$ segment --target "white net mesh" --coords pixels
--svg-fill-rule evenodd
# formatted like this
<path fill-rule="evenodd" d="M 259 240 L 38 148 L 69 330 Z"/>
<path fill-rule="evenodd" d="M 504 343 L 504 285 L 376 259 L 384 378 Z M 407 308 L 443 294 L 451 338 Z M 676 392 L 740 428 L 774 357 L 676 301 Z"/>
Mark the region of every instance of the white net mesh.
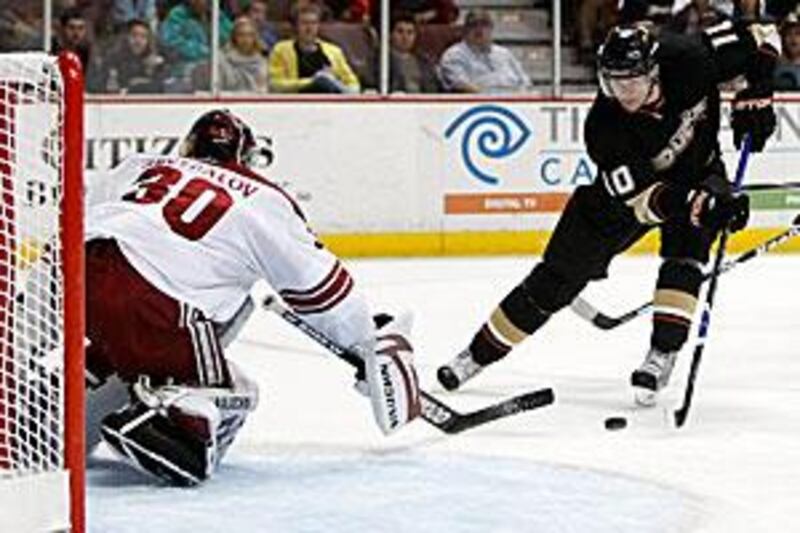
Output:
<path fill-rule="evenodd" d="M 63 86 L 56 59 L 41 54 L 22 53 L 18 54 L 0 54 L 0 478 L 62 469 L 64 465 L 63 282 L 59 236 L 59 209 L 63 192 L 60 166 L 62 160 Z"/>

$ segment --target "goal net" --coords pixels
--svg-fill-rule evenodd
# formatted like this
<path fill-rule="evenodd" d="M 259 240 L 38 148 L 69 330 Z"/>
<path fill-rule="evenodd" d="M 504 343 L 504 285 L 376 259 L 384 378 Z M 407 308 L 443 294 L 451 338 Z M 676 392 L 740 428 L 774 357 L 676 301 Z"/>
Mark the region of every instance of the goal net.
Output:
<path fill-rule="evenodd" d="M 71 53 L 58 58 L 41 53 L 0 53 L 0 502 L 0 531 L 82 531 L 83 527 L 83 360 L 82 211 L 81 207 L 82 127 L 82 89 L 80 65 Z"/>

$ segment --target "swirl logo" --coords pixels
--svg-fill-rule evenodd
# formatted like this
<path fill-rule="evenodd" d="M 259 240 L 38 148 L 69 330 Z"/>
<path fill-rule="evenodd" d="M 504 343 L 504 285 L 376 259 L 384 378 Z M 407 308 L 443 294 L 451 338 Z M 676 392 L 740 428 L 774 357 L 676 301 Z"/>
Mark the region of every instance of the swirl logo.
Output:
<path fill-rule="evenodd" d="M 470 173 L 482 182 L 492 185 L 499 184 L 499 177 L 491 174 L 478 166 L 475 160 L 476 156 L 486 159 L 501 159 L 512 155 L 522 147 L 531 134 L 531 130 L 522 119 L 507 109 L 496 105 L 482 105 L 473 108 L 462 114 L 448 126 L 445 132 L 445 138 L 449 139 L 463 126 L 461 141 L 461 154 L 465 165 Z"/>

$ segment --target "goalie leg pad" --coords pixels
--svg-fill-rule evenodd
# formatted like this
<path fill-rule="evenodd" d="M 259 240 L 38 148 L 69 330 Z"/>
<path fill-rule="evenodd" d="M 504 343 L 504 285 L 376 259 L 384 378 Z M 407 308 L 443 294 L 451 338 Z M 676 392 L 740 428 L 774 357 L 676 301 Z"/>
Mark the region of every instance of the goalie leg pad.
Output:
<path fill-rule="evenodd" d="M 258 388 L 235 367 L 232 371 L 234 388 L 199 388 L 176 386 L 166 386 L 153 389 L 145 382 L 134 384 L 134 400 L 130 405 L 106 417 L 101 426 L 102 437 L 114 451 L 135 467 L 177 486 L 193 486 L 211 476 L 249 414 L 258 404 Z"/>
<path fill-rule="evenodd" d="M 413 349 L 406 333 L 410 328 L 405 329 L 400 321 L 392 321 L 381 330 L 377 337 L 374 353 L 366 357 L 366 375 L 374 415 L 377 423 L 382 432 L 387 435 L 392 433 L 415 418 L 420 414 L 419 386 L 416 371 L 413 365 Z"/>
<path fill-rule="evenodd" d="M 216 437 L 212 428 L 219 424 L 219 415 L 212 403 L 206 400 L 204 405 L 195 397 L 192 409 L 186 410 L 179 408 L 172 414 L 165 414 L 161 408 L 154 408 L 140 401 L 136 401 L 129 406 L 110 414 L 103 420 L 101 431 L 103 439 L 119 456 L 138 469 L 166 481 L 172 485 L 185 487 L 199 484 L 210 476 L 215 467 Z"/>
<path fill-rule="evenodd" d="M 222 459 L 249 415 L 257 407 L 259 400 L 259 390 L 257 384 L 244 374 L 240 367 L 229 360 L 228 365 L 233 385 L 232 389 L 218 388 L 198 389 L 197 392 L 209 398 L 220 411 L 220 421 L 217 431 L 218 461 Z"/>

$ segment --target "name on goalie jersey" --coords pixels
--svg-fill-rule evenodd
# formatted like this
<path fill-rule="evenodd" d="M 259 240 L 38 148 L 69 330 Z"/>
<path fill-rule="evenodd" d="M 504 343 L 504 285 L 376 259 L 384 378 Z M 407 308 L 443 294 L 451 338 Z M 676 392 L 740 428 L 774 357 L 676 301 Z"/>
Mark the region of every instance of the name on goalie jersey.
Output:
<path fill-rule="evenodd" d="M 209 180 L 222 185 L 233 192 L 240 192 L 244 198 L 248 198 L 260 189 L 260 184 L 251 179 L 244 177 L 240 177 L 229 172 L 221 171 L 212 169 L 206 176 Z"/>
<path fill-rule="evenodd" d="M 215 168 L 205 164 L 192 162 L 185 160 L 181 160 L 180 164 L 176 165 L 176 160 L 169 158 L 158 158 L 148 162 L 147 168 L 159 166 L 177 167 L 183 175 L 188 175 L 194 173 L 209 181 L 223 186 L 232 192 L 239 193 L 245 198 L 248 198 L 260 190 L 261 184 L 253 178 L 240 175 L 234 171 Z"/>

